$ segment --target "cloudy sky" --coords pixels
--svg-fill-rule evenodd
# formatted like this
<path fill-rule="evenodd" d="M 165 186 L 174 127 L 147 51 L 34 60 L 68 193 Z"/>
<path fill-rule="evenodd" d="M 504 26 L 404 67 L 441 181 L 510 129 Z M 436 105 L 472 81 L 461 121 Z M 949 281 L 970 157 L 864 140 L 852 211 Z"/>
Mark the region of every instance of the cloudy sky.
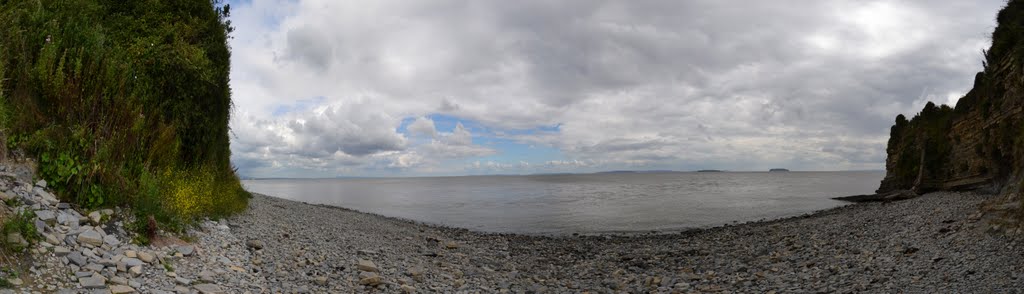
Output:
<path fill-rule="evenodd" d="M 1005 1 L 872 1 L 868 0 L 802 1 L 556 1 L 254 0 L 232 2 L 232 85 L 235 107 L 231 123 L 233 162 L 244 176 L 270 177 L 400 176 L 582 172 L 607 170 L 696 169 L 763 170 L 777 166 L 798 170 L 846 170 L 883 169 L 888 129 L 897 113 L 914 114 L 928 101 L 953 105 L 969 88 L 995 25 L 994 16 Z"/>

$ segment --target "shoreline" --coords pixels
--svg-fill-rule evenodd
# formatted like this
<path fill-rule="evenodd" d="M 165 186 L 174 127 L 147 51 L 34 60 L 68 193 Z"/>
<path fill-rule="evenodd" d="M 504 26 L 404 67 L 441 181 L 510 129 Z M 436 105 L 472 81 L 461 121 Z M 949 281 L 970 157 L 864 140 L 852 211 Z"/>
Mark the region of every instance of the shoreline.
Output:
<path fill-rule="evenodd" d="M 574 232 L 570 233 L 537 233 L 515 232 L 491 232 L 442 224 L 419 221 L 401 217 L 389 216 L 335 205 L 310 203 L 261 193 L 251 192 L 255 196 L 265 197 L 328 209 L 334 209 L 404 222 L 410 225 L 432 227 L 436 229 L 455 230 L 464 230 L 470 233 L 485 235 L 511 235 L 528 237 L 569 238 L 581 236 L 603 237 L 607 236 L 622 237 L 635 237 L 651 235 L 663 235 L 686 234 L 696 232 L 701 232 L 720 228 L 751 225 L 784 221 L 812 217 L 844 208 L 858 205 L 859 203 L 837 200 L 846 203 L 835 207 L 773 218 L 763 218 L 755 220 L 739 222 L 735 221 L 723 224 L 700 227 L 693 227 L 681 229 L 633 231 L 616 231 L 585 233 Z"/>
<path fill-rule="evenodd" d="M 1024 286 L 1024 276 L 1009 268 L 1024 263 L 1024 257 L 1019 253 L 1020 239 L 986 233 L 986 223 L 972 218 L 980 203 L 997 196 L 968 193 L 939 192 L 900 202 L 852 204 L 791 217 L 658 234 L 539 235 L 481 232 L 372 214 L 341 207 L 301 202 L 256 194 L 247 212 L 229 219 L 233 233 L 240 239 L 267 243 L 262 249 L 253 250 L 253 263 L 270 291 L 350 292 L 565 292 L 647 292 L 686 293 L 697 292 L 846 292 L 911 290 L 934 292 L 1004 291 Z"/>

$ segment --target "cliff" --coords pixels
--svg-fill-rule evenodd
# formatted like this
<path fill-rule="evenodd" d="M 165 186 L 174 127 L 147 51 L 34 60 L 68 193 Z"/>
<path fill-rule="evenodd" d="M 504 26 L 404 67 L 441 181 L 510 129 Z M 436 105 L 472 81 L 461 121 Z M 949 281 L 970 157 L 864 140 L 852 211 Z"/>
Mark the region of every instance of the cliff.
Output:
<path fill-rule="evenodd" d="M 886 175 L 876 192 L 880 194 L 909 190 L 919 194 L 939 190 L 978 190 L 1011 196 L 1019 191 L 1024 167 L 1024 97 L 1024 6 L 1024 1 L 1011 0 L 998 14 L 997 26 L 992 36 L 992 45 L 984 54 L 983 71 L 976 74 L 973 88 L 957 102 L 955 108 L 928 103 L 923 110 L 908 121 L 903 115 L 899 115 L 891 129 L 887 148 Z"/>

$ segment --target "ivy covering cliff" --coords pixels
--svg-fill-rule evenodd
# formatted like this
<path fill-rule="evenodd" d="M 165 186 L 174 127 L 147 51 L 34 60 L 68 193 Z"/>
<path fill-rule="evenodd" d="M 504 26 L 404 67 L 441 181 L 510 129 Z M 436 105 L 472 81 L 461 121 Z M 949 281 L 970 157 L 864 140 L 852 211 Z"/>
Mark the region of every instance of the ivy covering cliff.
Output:
<path fill-rule="evenodd" d="M 179 225 L 201 217 L 224 215 L 245 209 L 249 195 L 242 189 L 230 162 L 228 121 L 232 105 L 229 85 L 230 53 L 227 41 L 232 28 L 228 21 L 229 7 L 209 0 L 139 1 L 87 0 L 31 1 L 0 0 L 0 112 L 0 124 L 10 150 L 24 150 L 28 157 L 37 159 L 39 173 L 58 193 L 61 199 L 87 209 L 114 206 L 132 207 L 140 220 L 154 220 L 166 229 L 180 229 Z"/>
<path fill-rule="evenodd" d="M 887 150 L 886 175 L 877 192 L 883 193 L 908 189 L 920 193 L 936 190 L 981 190 L 1005 194 L 1012 198 L 1019 192 L 1021 180 L 1024 176 L 1024 87 L 1024 1 L 1012 0 L 997 15 L 997 26 L 993 34 L 991 47 L 984 51 L 983 71 L 976 75 L 973 87 L 953 108 L 928 103 L 922 111 L 909 120 L 900 114 L 891 129 Z"/>

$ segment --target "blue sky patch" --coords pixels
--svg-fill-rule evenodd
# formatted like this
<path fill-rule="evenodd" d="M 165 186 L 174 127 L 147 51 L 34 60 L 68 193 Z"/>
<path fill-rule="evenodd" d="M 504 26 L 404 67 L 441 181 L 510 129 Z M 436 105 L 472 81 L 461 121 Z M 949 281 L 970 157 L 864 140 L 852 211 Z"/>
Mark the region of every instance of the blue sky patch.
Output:
<path fill-rule="evenodd" d="M 460 159 L 454 161 L 466 163 L 471 163 L 475 161 L 491 161 L 506 164 L 517 164 L 521 162 L 527 162 L 531 164 L 540 164 L 552 160 L 559 160 L 565 158 L 558 149 L 548 146 L 515 140 L 510 136 L 533 135 L 545 133 L 556 133 L 560 131 L 560 125 L 545 126 L 529 129 L 499 129 L 487 127 L 477 121 L 444 114 L 431 114 L 424 117 L 433 121 L 436 131 L 440 133 L 450 133 L 454 131 L 457 125 L 461 123 L 465 129 L 471 133 L 473 144 L 497 150 L 497 154 L 486 156 Z M 428 143 L 431 138 L 418 138 L 410 133 L 408 127 L 418 118 L 414 117 L 407 117 L 402 120 L 396 131 L 404 135 L 416 143 Z"/>
<path fill-rule="evenodd" d="M 312 97 L 312 98 L 296 100 L 291 104 L 281 104 L 275 107 L 271 114 L 275 117 L 279 117 L 286 114 L 291 113 L 307 111 L 321 104 L 327 99 L 322 96 Z"/>

